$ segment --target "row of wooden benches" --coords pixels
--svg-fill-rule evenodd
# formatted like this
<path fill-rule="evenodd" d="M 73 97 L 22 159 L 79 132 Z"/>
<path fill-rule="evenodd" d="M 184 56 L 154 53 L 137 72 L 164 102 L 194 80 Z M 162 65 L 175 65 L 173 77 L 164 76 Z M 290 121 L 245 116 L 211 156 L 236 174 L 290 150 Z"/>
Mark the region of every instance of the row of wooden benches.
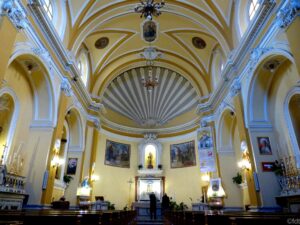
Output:
<path fill-rule="evenodd" d="M 22 225 L 100 225 L 133 225 L 136 217 L 136 211 L 120 211 L 116 210 L 110 211 L 85 211 L 63 210 L 25 210 L 23 211 L 0 211 L 0 224 L 11 225 L 17 224 Z"/>
<path fill-rule="evenodd" d="M 275 213 L 255 212 L 225 212 L 221 214 L 207 214 L 203 212 L 195 211 L 170 211 L 165 213 L 165 224 L 168 225 L 281 225 L 296 224 L 300 224 L 300 214 Z"/>

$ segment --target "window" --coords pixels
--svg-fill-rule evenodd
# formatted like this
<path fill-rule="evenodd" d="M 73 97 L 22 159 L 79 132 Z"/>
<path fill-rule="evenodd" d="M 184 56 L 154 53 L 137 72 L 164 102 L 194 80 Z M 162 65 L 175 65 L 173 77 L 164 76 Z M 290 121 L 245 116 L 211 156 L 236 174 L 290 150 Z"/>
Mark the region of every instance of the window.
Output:
<path fill-rule="evenodd" d="M 87 86 L 88 80 L 89 69 L 88 64 L 88 60 L 87 51 L 86 53 L 83 49 L 80 54 L 78 59 L 77 60 L 77 66 L 80 72 L 81 76 L 81 78 L 85 86 Z"/>
<path fill-rule="evenodd" d="M 82 75 L 83 70 L 82 72 L 82 64 L 81 60 L 79 60 L 78 65 L 77 65 L 80 72 Z"/>
<path fill-rule="evenodd" d="M 48 16 L 52 21 L 53 19 L 53 9 L 52 5 L 51 0 L 44 0 L 44 4 L 43 5 L 44 9 L 46 12 Z"/>
<path fill-rule="evenodd" d="M 260 5 L 259 2 L 259 0 L 251 0 L 251 1 L 249 9 L 249 17 L 251 21 L 254 17 L 254 16 L 256 13 Z"/>

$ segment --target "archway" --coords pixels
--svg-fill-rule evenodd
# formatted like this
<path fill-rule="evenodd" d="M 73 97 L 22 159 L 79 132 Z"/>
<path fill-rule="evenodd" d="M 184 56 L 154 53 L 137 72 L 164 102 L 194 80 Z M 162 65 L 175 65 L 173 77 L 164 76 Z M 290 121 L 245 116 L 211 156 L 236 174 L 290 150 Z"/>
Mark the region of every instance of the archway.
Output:
<path fill-rule="evenodd" d="M 231 108 L 227 107 L 222 113 L 218 122 L 217 137 L 218 137 L 217 142 L 218 155 L 219 159 L 220 173 L 225 191 L 227 196 L 228 196 L 225 200 L 225 205 L 228 207 L 241 207 L 247 203 L 243 197 L 243 193 L 239 186 L 238 186 L 232 182 L 232 178 L 237 175 L 238 172 L 240 172 L 237 163 L 242 157 L 240 150 L 240 141 L 238 129 L 237 129 L 235 113 Z"/>
<path fill-rule="evenodd" d="M 15 129 L 17 117 L 18 112 L 16 104 L 16 96 L 13 97 L 9 94 L 6 92 L 5 94 L 5 89 L 1 90 L 0 91 L 0 148 L 0 154 L 1 158 L 0 159 L 2 164 L 6 163 L 13 140 Z"/>

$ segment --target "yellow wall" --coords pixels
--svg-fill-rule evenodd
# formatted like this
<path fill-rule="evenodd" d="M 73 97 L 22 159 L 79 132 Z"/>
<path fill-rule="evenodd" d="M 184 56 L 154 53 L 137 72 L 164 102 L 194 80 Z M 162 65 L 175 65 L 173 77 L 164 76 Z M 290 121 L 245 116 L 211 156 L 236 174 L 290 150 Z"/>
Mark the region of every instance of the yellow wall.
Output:
<path fill-rule="evenodd" d="M 93 199 L 94 201 L 94 196 L 104 196 L 105 200 L 111 201 L 111 202 L 116 204 L 117 208 L 121 209 L 129 202 L 129 186 L 128 181 L 136 176 L 137 176 L 138 162 L 138 154 L 137 150 L 138 142 L 126 141 L 123 138 L 121 139 L 109 137 L 102 133 L 99 138 L 99 143 L 97 147 L 97 151 L 95 173 L 100 179 L 94 183 Z M 195 149 L 197 165 L 191 167 L 171 169 L 170 166 L 170 145 L 173 144 L 191 141 L 191 139 L 183 139 L 179 141 L 167 141 L 162 143 L 163 147 L 162 154 L 162 163 L 164 172 L 166 193 L 178 203 L 183 202 L 191 208 L 191 202 L 190 197 L 195 202 L 200 199 L 202 194 L 201 189 L 201 185 L 207 185 L 201 179 L 201 175 L 199 165 L 197 147 Z M 131 161 L 130 168 L 121 168 L 104 165 L 106 139 L 131 145 Z M 134 201 L 135 193 L 134 185 L 132 185 L 130 197 L 130 201 Z M 195 143 L 197 143 L 195 134 Z"/>
<path fill-rule="evenodd" d="M 200 171 L 198 155 L 196 133 L 194 138 L 184 139 L 177 141 L 169 141 L 163 143 L 163 147 L 162 162 L 166 179 L 165 190 L 169 197 L 171 197 L 178 203 L 183 202 L 188 205 L 189 208 L 191 208 L 191 202 L 190 198 L 192 198 L 192 201 L 195 202 L 199 199 L 201 199 L 202 194 L 201 190 L 201 186 L 206 184 L 201 180 L 201 175 Z M 195 147 L 196 163 L 197 165 L 189 167 L 183 168 L 171 168 L 170 159 L 170 145 L 180 143 L 186 142 L 195 140 Z"/>
<path fill-rule="evenodd" d="M 99 138 L 97 149 L 96 163 L 95 170 L 95 175 L 99 175 L 99 180 L 94 183 L 94 189 L 92 199 L 95 200 L 93 196 L 104 196 L 104 199 L 110 202 L 116 204 L 117 209 L 123 209 L 128 203 L 130 198 L 131 203 L 135 199 L 134 185 L 132 185 L 132 191 L 129 197 L 129 185 L 128 183 L 129 179 L 135 180 L 135 178 L 138 166 L 137 165 L 138 162 L 137 143 L 122 140 L 108 137 L 101 132 L 98 138 Z M 113 141 L 132 145 L 130 151 L 130 168 L 122 168 L 105 165 L 104 166 L 105 154 L 106 139 Z"/>

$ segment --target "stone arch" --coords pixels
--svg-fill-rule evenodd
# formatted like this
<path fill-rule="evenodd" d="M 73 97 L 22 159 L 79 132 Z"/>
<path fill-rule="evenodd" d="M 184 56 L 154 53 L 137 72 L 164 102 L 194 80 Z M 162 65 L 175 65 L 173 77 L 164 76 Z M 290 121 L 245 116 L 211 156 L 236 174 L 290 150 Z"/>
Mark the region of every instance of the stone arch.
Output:
<path fill-rule="evenodd" d="M 85 147 L 84 140 L 84 124 L 81 113 L 80 112 L 76 107 L 71 106 L 68 110 L 66 114 L 66 120 L 68 125 L 69 131 L 69 138 L 68 151 L 80 152 L 84 151 L 84 145 Z"/>
<path fill-rule="evenodd" d="M 268 128 L 272 128 L 269 112 L 268 105 L 268 92 L 276 71 L 285 60 L 289 60 L 290 62 L 294 62 L 294 61 L 290 53 L 284 50 L 278 49 L 274 49 L 268 51 L 262 55 L 261 55 L 251 73 L 249 77 L 249 81 L 246 87 L 246 96 L 245 113 L 246 127 L 253 127 L 262 128 L 260 127 Z M 264 68 L 267 63 L 272 61 L 276 61 L 280 64 L 274 69 L 276 69 L 273 73 Z"/>
<path fill-rule="evenodd" d="M 243 198 L 243 193 L 241 189 L 237 185 L 232 182 L 232 177 L 236 176 L 236 175 L 239 170 L 237 163 L 241 158 L 241 154 L 238 147 L 240 141 L 236 122 L 236 118 L 234 110 L 228 106 L 221 112 L 220 111 L 220 116 L 217 122 L 217 148 L 219 163 L 220 174 L 222 178 L 223 186 L 228 196 L 225 200 L 225 205 L 231 207 L 242 207 L 245 200 Z"/>
<path fill-rule="evenodd" d="M 13 141 L 16 128 L 18 120 L 20 108 L 19 103 L 19 101 L 16 94 L 15 93 L 12 89 L 8 87 L 3 87 L 5 88 L 0 89 L 0 98 L 3 96 L 8 96 L 13 104 L 12 115 L 10 115 L 10 121 L 8 125 L 8 128 L 5 143 L 2 144 L 5 144 L 7 147 L 7 149 L 4 156 L 3 157 L 4 162 L 6 162 L 8 156 L 12 146 Z M 1 112 L 1 107 L 0 110 Z"/>
<path fill-rule="evenodd" d="M 234 135 L 234 130 L 236 126 L 236 121 L 234 109 L 230 108 L 232 107 L 227 106 L 220 114 L 220 116 L 217 123 L 217 133 L 218 131 L 217 140 L 217 146 L 218 152 L 233 153 L 234 153 L 233 141 Z"/>
<path fill-rule="evenodd" d="M 41 56 L 35 55 L 33 51 L 28 49 L 28 45 L 25 49 L 20 50 L 16 50 L 13 54 L 9 62 L 9 66 L 13 66 L 13 63 L 18 63 L 24 70 L 24 74 L 28 80 L 33 94 L 34 107 L 32 120 L 31 127 L 54 127 L 56 123 L 57 119 L 56 115 L 57 103 L 57 98 L 54 94 L 55 89 L 53 84 L 51 75 L 52 71 L 50 70 L 49 66 Z"/>

